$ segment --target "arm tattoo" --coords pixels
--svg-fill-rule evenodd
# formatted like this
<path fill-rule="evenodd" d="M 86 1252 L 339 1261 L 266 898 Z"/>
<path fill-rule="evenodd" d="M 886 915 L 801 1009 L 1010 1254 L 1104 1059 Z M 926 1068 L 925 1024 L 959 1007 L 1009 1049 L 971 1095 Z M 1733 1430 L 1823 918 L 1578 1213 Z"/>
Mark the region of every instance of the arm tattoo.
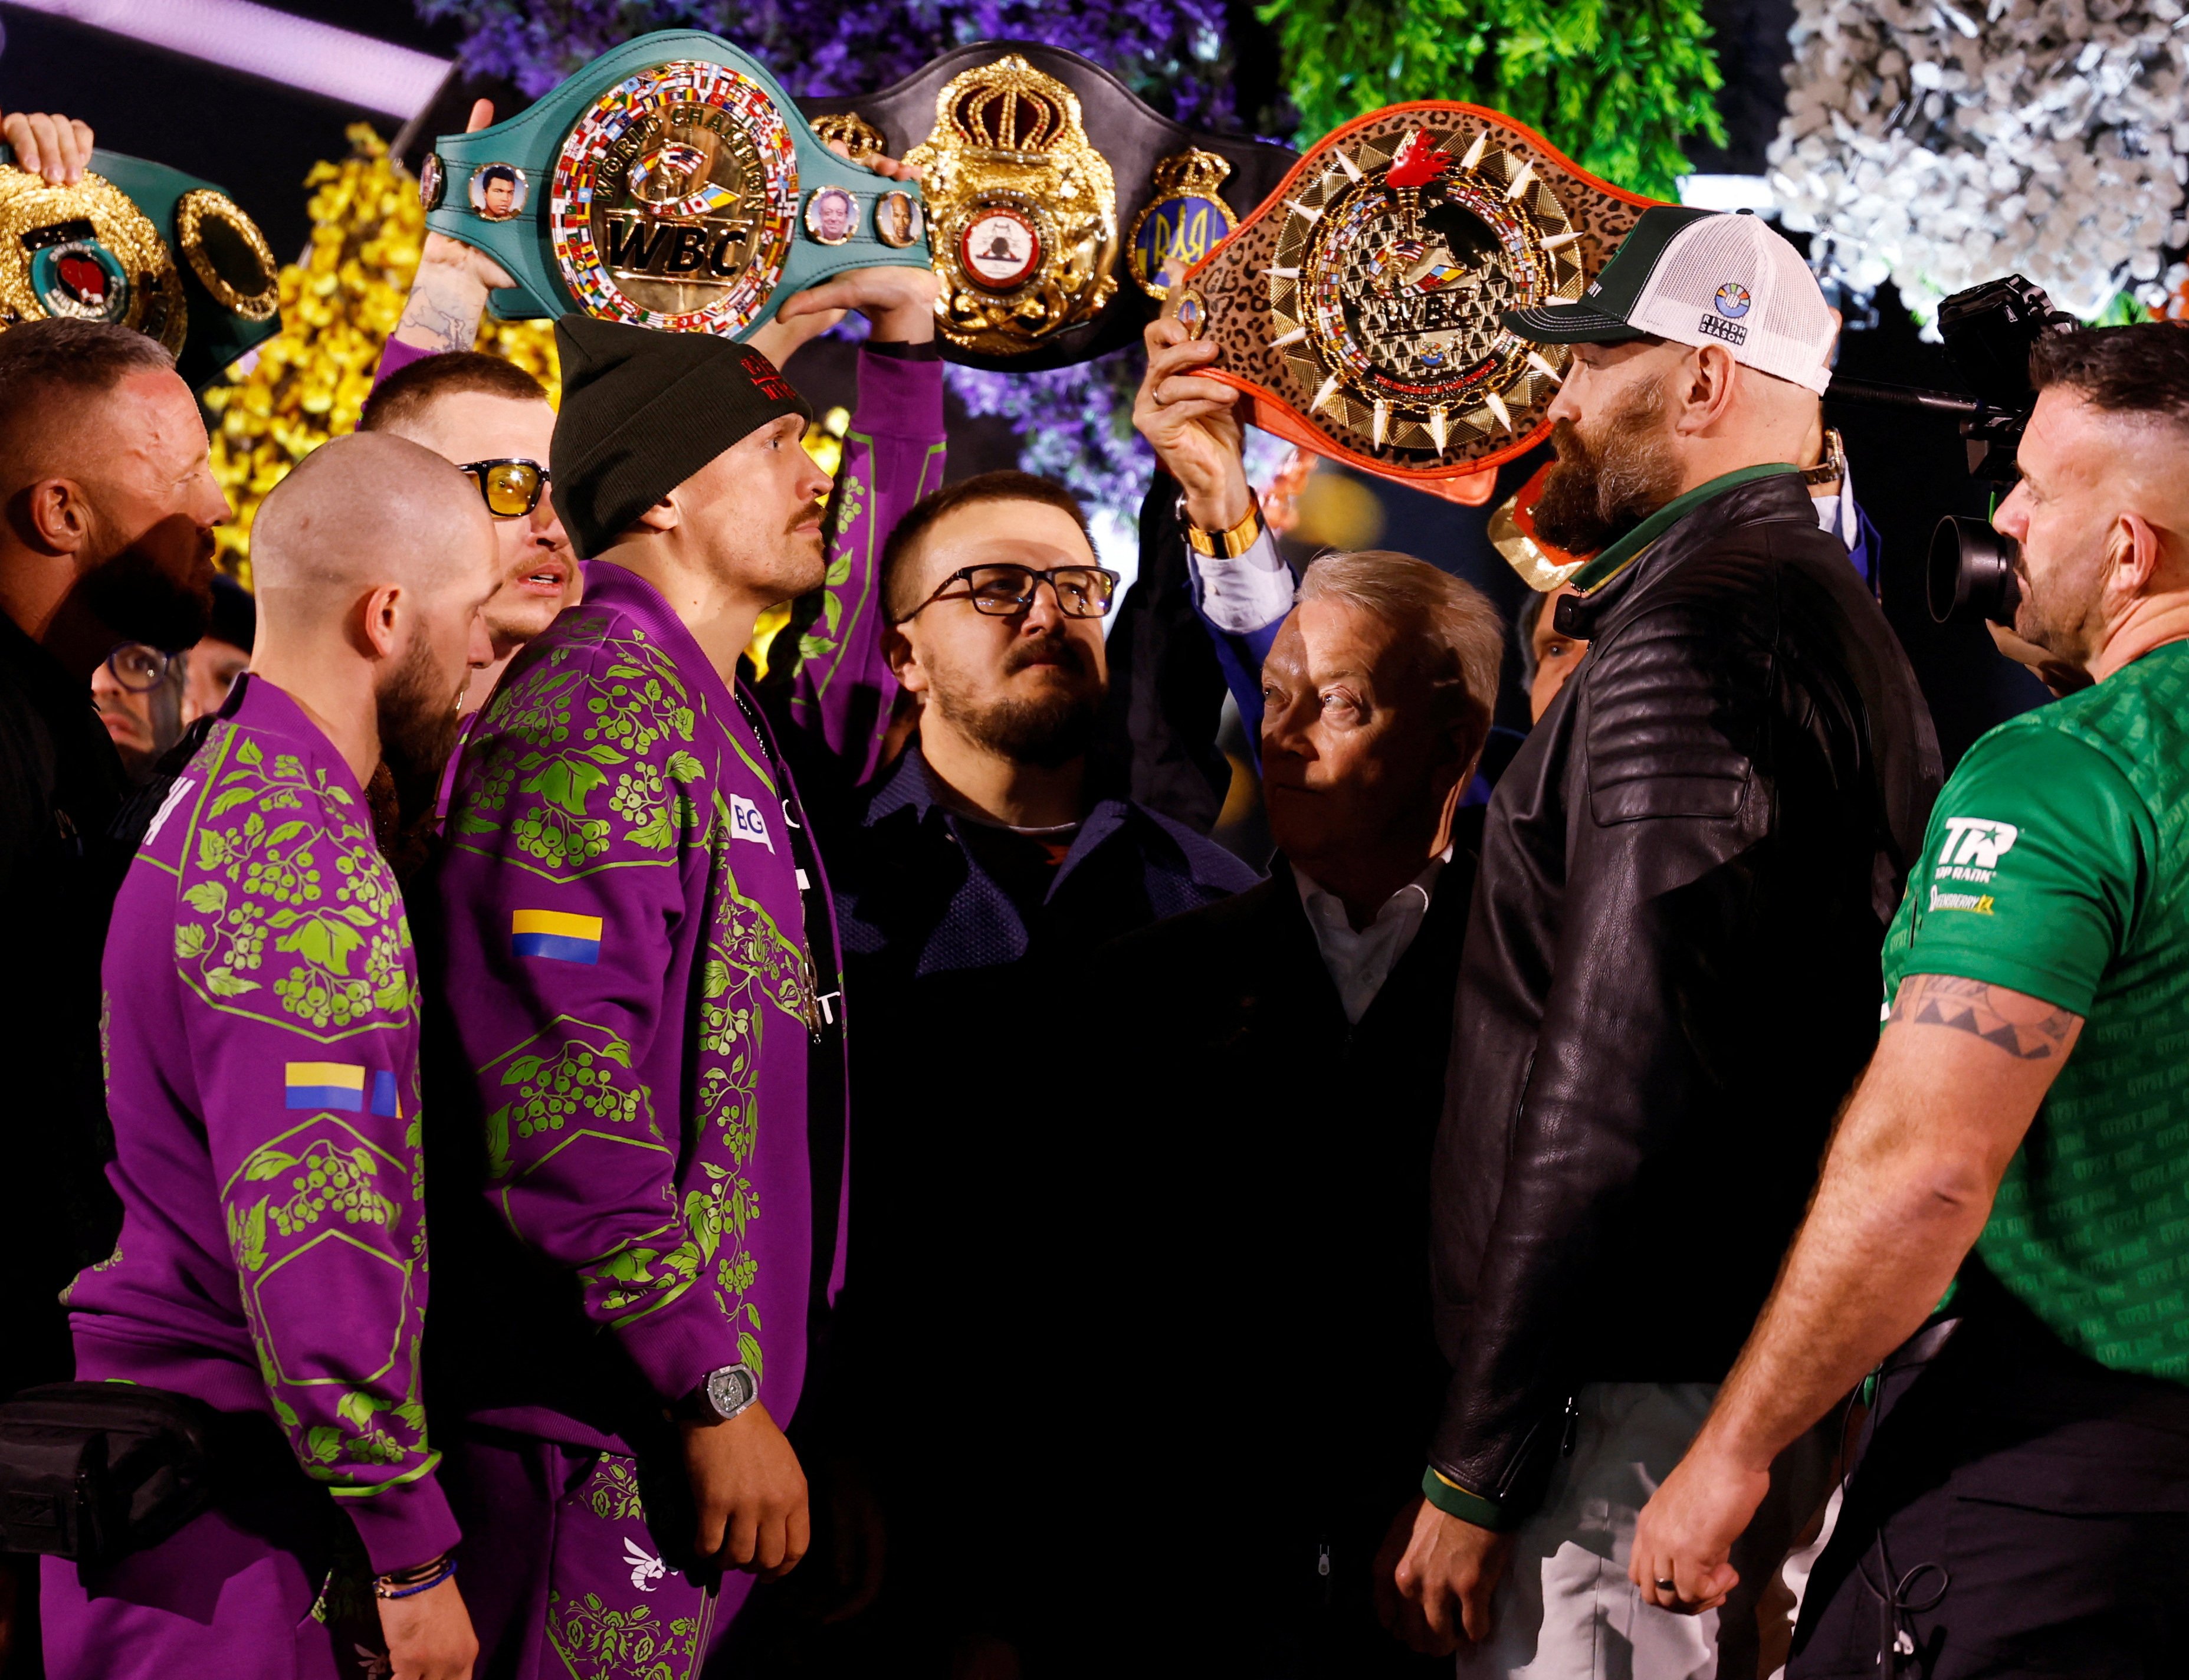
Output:
<path fill-rule="evenodd" d="M 478 337 L 481 307 L 472 304 L 468 297 L 454 300 L 439 296 L 433 279 L 422 273 L 414 283 L 396 334 L 421 348 L 443 353 L 472 348 Z"/>
<path fill-rule="evenodd" d="M 1914 1025 L 1933 1025 L 1971 1033 L 2022 1060 L 2037 1061 L 2062 1056 L 2080 1020 L 2073 1013 L 2002 987 L 1959 976 L 1917 974 L 1903 982 L 1891 1014 Z"/>

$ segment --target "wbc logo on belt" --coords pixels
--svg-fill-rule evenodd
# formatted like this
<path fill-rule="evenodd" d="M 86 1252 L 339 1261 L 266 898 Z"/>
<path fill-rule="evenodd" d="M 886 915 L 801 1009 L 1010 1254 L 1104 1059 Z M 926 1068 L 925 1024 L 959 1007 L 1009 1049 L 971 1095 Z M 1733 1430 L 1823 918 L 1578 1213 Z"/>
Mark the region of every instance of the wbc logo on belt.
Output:
<path fill-rule="evenodd" d="M 642 71 L 596 99 L 569 132 L 555 167 L 549 213 L 550 242 L 571 291 L 596 315 L 665 330 L 736 333 L 754 318 L 779 280 L 789 245 L 797 184 L 793 137 L 761 85 L 728 66 L 682 59 Z"/>

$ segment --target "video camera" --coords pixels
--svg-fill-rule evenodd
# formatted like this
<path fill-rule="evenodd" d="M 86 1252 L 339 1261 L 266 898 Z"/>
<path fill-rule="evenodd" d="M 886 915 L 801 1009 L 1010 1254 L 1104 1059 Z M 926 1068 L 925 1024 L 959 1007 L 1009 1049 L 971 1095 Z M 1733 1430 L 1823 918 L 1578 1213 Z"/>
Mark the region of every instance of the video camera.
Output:
<path fill-rule="evenodd" d="M 2009 488 L 2018 478 L 2016 452 L 2037 398 L 2028 371 L 2031 351 L 2045 334 L 2074 330 L 2075 320 L 2056 308 L 2042 288 L 2017 274 L 1954 294 L 1941 303 L 1937 323 L 1949 354 L 1974 396 L 1835 378 L 1826 395 L 1830 399 L 1953 416 L 1959 421 L 1971 476 Z M 1933 531 L 1926 568 L 1926 602 L 1936 622 L 1976 617 L 2011 627 L 2019 600 L 2016 543 L 1984 521 L 1948 515 Z"/>

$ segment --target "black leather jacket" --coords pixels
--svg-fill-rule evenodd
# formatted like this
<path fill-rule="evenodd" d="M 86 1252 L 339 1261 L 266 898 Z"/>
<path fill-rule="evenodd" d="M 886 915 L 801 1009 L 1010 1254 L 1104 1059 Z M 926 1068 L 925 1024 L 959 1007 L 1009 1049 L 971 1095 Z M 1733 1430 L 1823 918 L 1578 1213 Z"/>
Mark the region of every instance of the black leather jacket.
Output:
<path fill-rule="evenodd" d="M 1738 484 L 1688 513 L 1610 582 L 1581 601 L 1590 652 L 1498 783 L 1490 812 L 1459 988 L 1451 1076 L 1433 1169 L 1434 1269 L 1440 1342 L 1455 1372 L 1429 1457 L 1445 1477 L 1518 1516 L 1534 1505 L 1560 1441 L 1566 1398 L 1582 1383 L 1721 1381 L 1754 1321 L 1816 1178 L 1830 1120 L 1874 1047 L 1879 1015 L 1879 951 L 1941 778 L 1928 711 L 1899 644 L 1835 538 L 1819 530 L 1805 485 L 1790 472 Z"/>

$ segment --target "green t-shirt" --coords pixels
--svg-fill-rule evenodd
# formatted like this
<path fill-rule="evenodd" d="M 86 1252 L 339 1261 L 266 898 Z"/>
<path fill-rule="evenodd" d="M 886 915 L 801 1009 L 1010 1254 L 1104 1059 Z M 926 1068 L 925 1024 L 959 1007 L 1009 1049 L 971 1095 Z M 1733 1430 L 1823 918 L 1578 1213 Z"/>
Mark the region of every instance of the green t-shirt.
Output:
<path fill-rule="evenodd" d="M 2112 1368 L 2189 1381 L 2189 641 L 2158 648 L 2094 687 L 2007 721 L 1972 747 L 1942 792 L 1883 954 L 1886 1000 L 1909 973 L 1953 975 L 2014 989 L 2084 1016 L 2086 1025 L 2008 1170 L 1976 1252 L 1995 1276 L 2067 1342 Z"/>

